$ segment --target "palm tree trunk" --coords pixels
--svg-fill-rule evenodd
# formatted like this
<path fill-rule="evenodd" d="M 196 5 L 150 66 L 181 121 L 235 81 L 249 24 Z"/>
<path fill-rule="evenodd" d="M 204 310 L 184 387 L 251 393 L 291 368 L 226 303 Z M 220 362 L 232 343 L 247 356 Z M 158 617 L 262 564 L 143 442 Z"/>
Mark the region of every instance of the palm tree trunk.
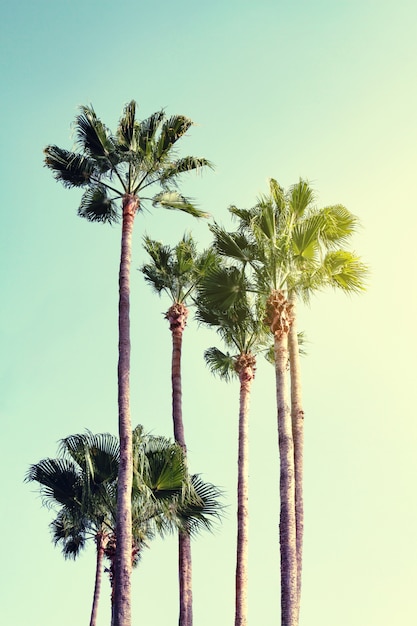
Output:
<path fill-rule="evenodd" d="M 131 567 L 132 533 L 131 500 L 133 473 L 132 446 L 132 432 L 130 410 L 130 282 L 131 248 L 134 219 L 138 208 L 138 199 L 134 196 L 126 195 L 123 199 L 123 212 L 121 253 L 119 277 L 119 347 L 118 380 L 119 431 L 120 449 L 120 460 L 118 478 L 117 516 L 116 525 L 115 612 L 115 626 L 131 626 Z"/>
<path fill-rule="evenodd" d="M 235 626 L 247 626 L 247 577 L 248 555 L 248 498 L 249 428 L 249 407 L 251 386 L 255 375 L 256 360 L 253 355 L 242 354 L 237 361 L 236 366 L 240 381 L 239 414 L 238 459 L 237 511 L 237 540 L 235 590 Z"/>
<path fill-rule="evenodd" d="M 188 316 L 188 309 L 183 303 L 174 303 L 166 314 L 172 335 L 172 362 L 171 371 L 172 393 L 172 412 L 174 435 L 175 441 L 184 449 L 185 459 L 187 452 L 182 415 L 182 380 L 181 373 L 182 339 Z M 180 531 L 178 542 L 179 609 L 179 626 L 192 626 L 193 622 L 192 605 L 192 573 L 191 540 L 189 533 Z"/>
<path fill-rule="evenodd" d="M 98 603 L 100 595 L 101 585 L 102 579 L 103 557 L 104 559 L 105 546 L 107 542 L 107 535 L 103 532 L 99 532 L 96 538 L 96 544 L 97 548 L 96 561 L 95 584 L 92 608 L 90 620 L 90 626 L 96 626 L 97 621 L 98 607 Z"/>
<path fill-rule="evenodd" d="M 281 626 L 297 626 L 298 622 L 297 597 L 297 561 L 296 538 L 294 451 L 287 376 L 288 354 L 288 335 L 292 320 L 291 307 L 282 291 L 273 291 L 267 303 L 267 321 L 274 336 L 274 344 L 276 383 L 278 438 L 280 458 L 280 539 L 281 563 Z"/>
<path fill-rule="evenodd" d="M 178 539 L 178 564 L 179 586 L 179 626 L 192 626 L 193 621 L 192 606 L 192 571 L 191 548 L 191 536 L 186 532 L 179 532 Z"/>
<path fill-rule="evenodd" d="M 301 369 L 300 367 L 299 348 L 296 319 L 296 296 L 293 292 L 290 297 L 290 301 L 293 307 L 292 309 L 293 321 L 290 329 L 288 338 L 291 382 L 291 413 L 294 450 L 295 480 L 295 500 L 296 524 L 297 568 L 297 585 L 298 611 L 300 611 L 301 588 L 302 578 L 302 563 L 304 520 L 303 481 L 303 462 L 304 440 L 304 411 L 302 407 Z"/>

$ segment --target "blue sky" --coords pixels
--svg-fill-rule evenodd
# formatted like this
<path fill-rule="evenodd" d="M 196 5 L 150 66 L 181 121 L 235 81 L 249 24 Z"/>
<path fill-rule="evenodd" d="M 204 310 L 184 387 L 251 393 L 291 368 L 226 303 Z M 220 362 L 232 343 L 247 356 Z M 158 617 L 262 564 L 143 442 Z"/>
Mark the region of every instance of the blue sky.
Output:
<path fill-rule="evenodd" d="M 215 2 L 205 5 L 182 0 L 172 3 L 61 0 L 3 6 L 0 30 L 3 128 L 0 171 L 2 176 L 0 409 L 4 498 L 1 525 L 4 555 L 1 577 L 3 622 L 19 626 L 88 623 L 93 581 L 94 553 L 88 549 L 76 563 L 66 562 L 50 540 L 48 525 L 52 515 L 23 480 L 28 465 L 56 453 L 58 439 L 85 430 L 116 433 L 117 285 L 120 229 L 87 223 L 76 216 L 78 192 L 63 190 L 43 167 L 42 149 L 49 143 L 72 147 L 71 126 L 79 105 L 92 103 L 106 124 L 114 128 L 125 103 L 135 98 L 142 118 L 159 109 L 188 115 L 197 123 L 182 143 L 182 152 L 207 157 L 217 165 L 215 171 L 184 179 L 182 188 L 220 223 L 230 227 L 227 206 L 251 207 L 273 177 L 286 187 L 306 177 L 317 191 L 319 205 L 342 203 L 360 218 L 362 225 L 353 247 L 372 268 L 368 293 L 349 299 L 337 293 L 321 294 L 299 317 L 310 343 L 302 366 L 306 417 L 305 483 L 306 513 L 305 558 L 300 626 L 386 626 L 416 622 L 415 584 L 417 568 L 415 477 L 417 433 L 414 406 L 417 301 L 415 281 L 417 98 L 416 4 L 409 1 L 312 2 L 271 0 Z M 238 387 L 214 380 L 203 365 L 202 352 L 217 339 L 190 320 L 184 341 L 184 417 L 192 470 L 226 490 L 227 516 L 217 531 L 194 542 L 195 626 L 233 624 Z M 163 314 L 169 303 L 153 295 L 136 270 L 145 260 L 140 241 L 144 233 L 173 245 L 190 229 L 203 248 L 211 242 L 206 222 L 157 210 L 137 216 L 132 277 L 132 420 L 157 434 L 171 435 L 170 398 L 170 336 Z M 279 623 L 278 469 L 273 370 L 259 362 L 251 404 L 249 621 L 270 626 Z M 155 541 L 132 578 L 134 623 L 159 626 L 177 623 L 176 540 Z M 105 582 L 98 625 L 109 624 L 109 588 Z"/>

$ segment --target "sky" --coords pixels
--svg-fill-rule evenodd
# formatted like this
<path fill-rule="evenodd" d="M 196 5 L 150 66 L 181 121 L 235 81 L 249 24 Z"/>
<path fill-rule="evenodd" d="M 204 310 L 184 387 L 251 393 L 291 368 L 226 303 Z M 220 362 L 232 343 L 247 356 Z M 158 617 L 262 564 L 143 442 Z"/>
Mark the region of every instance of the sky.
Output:
<path fill-rule="evenodd" d="M 141 119 L 160 109 L 189 116 L 196 123 L 180 146 L 183 154 L 207 157 L 216 170 L 183 178 L 181 189 L 217 222 L 231 229 L 228 205 L 250 208 L 273 176 L 285 189 L 303 177 L 316 189 L 318 206 L 342 203 L 362 222 L 351 246 L 371 268 L 367 293 L 349 298 L 339 293 L 321 293 L 300 311 L 299 324 L 309 341 L 302 367 L 305 421 L 305 548 L 300 626 L 386 626 L 417 623 L 416 457 L 417 437 L 414 402 L 417 304 L 415 274 L 416 195 L 413 191 L 417 160 L 417 45 L 415 35 L 417 5 L 409 0 L 292 1 L 276 0 L 214 0 L 210 3 L 89 0 L 22 2 L 3 3 L 0 27 L 2 138 L 0 154 L 2 228 L 1 232 L 0 387 L 3 565 L 0 572 L 2 623 L 17 626 L 67 626 L 88 623 L 93 590 L 94 552 L 93 545 L 74 562 L 66 561 L 52 543 L 48 526 L 54 512 L 44 508 L 34 485 L 23 483 L 29 465 L 56 453 L 59 438 L 85 431 L 117 433 L 117 278 L 121 228 L 92 224 L 76 216 L 80 192 L 62 188 L 43 166 L 43 148 L 50 143 L 72 148 L 71 126 L 80 105 L 92 103 L 101 120 L 114 129 L 126 102 L 136 99 Z M 215 380 L 204 365 L 203 351 L 219 342 L 216 335 L 197 326 L 191 315 L 184 339 L 183 366 L 184 423 L 192 471 L 223 489 L 226 508 L 223 523 L 193 542 L 194 624 L 228 626 L 234 622 L 238 385 Z M 211 242 L 207 221 L 158 209 L 139 213 L 135 225 L 132 268 L 132 420 L 154 434 L 172 436 L 170 385 L 170 334 L 163 316 L 170 303 L 152 293 L 137 270 L 146 260 L 141 241 L 144 234 L 174 246 L 188 230 L 204 249 Z M 260 360 L 253 387 L 250 421 L 250 487 L 249 624 L 279 625 L 279 475 L 273 369 Z M 178 623 L 176 537 L 153 541 L 132 577 L 133 623 L 138 626 L 167 626 Z M 98 626 L 109 624 L 109 585 L 104 581 Z"/>

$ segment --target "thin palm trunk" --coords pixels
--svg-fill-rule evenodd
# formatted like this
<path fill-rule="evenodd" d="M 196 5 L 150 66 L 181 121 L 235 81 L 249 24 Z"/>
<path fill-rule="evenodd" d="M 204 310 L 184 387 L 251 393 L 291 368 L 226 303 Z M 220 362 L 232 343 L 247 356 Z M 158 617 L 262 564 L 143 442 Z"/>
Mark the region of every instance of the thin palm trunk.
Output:
<path fill-rule="evenodd" d="M 267 308 L 267 319 L 274 337 L 274 346 L 276 381 L 278 436 L 280 459 L 280 541 L 281 563 L 281 626 L 297 626 L 298 622 L 297 595 L 297 560 L 296 537 L 295 492 L 294 457 L 294 450 L 289 396 L 287 367 L 288 361 L 288 335 L 291 324 L 291 308 L 282 291 L 274 291 L 268 301 Z"/>
<path fill-rule="evenodd" d="M 290 297 L 290 301 L 292 305 L 292 313 L 293 319 L 288 338 L 291 384 L 291 412 L 294 449 L 295 483 L 296 538 L 297 554 L 297 582 L 298 612 L 300 609 L 301 588 L 302 580 L 302 563 L 304 520 L 303 479 L 304 425 L 304 411 L 302 407 L 302 398 L 301 375 L 297 329 L 296 306 L 296 296 L 293 292 Z"/>
<path fill-rule="evenodd" d="M 247 580 L 248 558 L 248 490 L 249 436 L 249 407 L 251 386 L 255 375 L 255 356 L 242 354 L 238 360 L 236 369 L 239 375 L 240 385 L 239 408 L 238 462 L 237 509 L 237 539 L 235 591 L 235 626 L 247 626 Z"/>
<path fill-rule="evenodd" d="M 172 393 L 172 412 L 174 435 L 175 441 L 183 448 L 186 459 L 186 446 L 182 413 L 182 380 L 181 373 L 182 339 L 188 315 L 188 308 L 183 303 L 174 303 L 167 312 L 166 317 L 169 322 L 172 335 L 172 362 L 171 371 Z M 192 604 L 192 570 L 191 541 L 190 534 L 186 532 L 179 532 L 178 543 L 178 566 L 179 588 L 179 626 L 192 626 L 193 621 Z"/>
<path fill-rule="evenodd" d="M 132 540 L 131 498 L 133 474 L 132 445 L 132 432 L 130 410 L 130 276 L 132 235 L 134 220 L 138 206 L 138 199 L 134 196 L 126 195 L 123 199 L 123 212 L 121 254 L 119 278 L 119 347 L 118 380 L 119 429 L 120 451 L 120 460 L 118 478 L 117 518 L 116 525 L 115 610 L 114 626 L 131 626 L 131 562 Z"/>
<path fill-rule="evenodd" d="M 108 539 L 106 533 L 101 532 L 97 534 L 96 541 L 97 550 L 96 555 L 96 564 L 95 581 L 93 601 L 91 614 L 90 621 L 90 626 L 96 626 L 97 622 L 98 606 L 101 588 L 102 578 L 103 562 L 106 544 Z"/>

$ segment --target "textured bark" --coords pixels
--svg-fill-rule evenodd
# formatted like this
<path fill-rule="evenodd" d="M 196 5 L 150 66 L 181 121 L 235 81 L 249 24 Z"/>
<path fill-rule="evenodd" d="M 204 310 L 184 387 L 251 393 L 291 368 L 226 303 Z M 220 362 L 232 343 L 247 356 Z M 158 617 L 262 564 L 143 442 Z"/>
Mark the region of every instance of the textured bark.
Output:
<path fill-rule="evenodd" d="M 288 353 L 288 335 L 292 321 L 292 308 L 282 291 L 274 291 L 268 300 L 266 321 L 269 325 L 274 336 L 274 344 L 276 384 L 278 434 L 280 461 L 280 540 L 281 562 L 281 626 L 297 626 L 298 622 L 296 528 L 295 509 L 295 489 L 294 450 L 287 375 Z"/>
<path fill-rule="evenodd" d="M 90 626 L 96 626 L 97 622 L 98 607 L 98 603 L 100 595 L 102 578 L 103 562 L 104 554 L 108 539 L 107 534 L 101 531 L 96 538 L 96 562 L 95 583 L 93 601 L 90 622 Z"/>
<path fill-rule="evenodd" d="M 172 362 L 171 371 L 172 393 L 172 415 L 175 441 L 178 442 L 186 454 L 186 446 L 182 414 L 182 388 L 181 367 L 182 345 L 182 339 L 188 316 L 188 309 L 183 303 L 174 303 L 167 312 L 165 316 L 169 323 L 172 336 Z"/>
<path fill-rule="evenodd" d="M 138 199 L 134 196 L 126 195 L 123 199 L 123 212 L 121 253 L 119 277 L 119 346 L 118 379 L 119 432 L 120 448 L 120 460 L 118 478 L 117 518 L 116 527 L 115 591 L 114 626 L 131 626 L 131 561 L 132 539 L 131 498 L 133 473 L 132 446 L 132 432 L 130 410 L 130 283 L 131 245 L 134 220 L 138 207 Z"/>
<path fill-rule="evenodd" d="M 191 547 L 191 538 L 189 534 L 181 531 L 178 535 L 178 566 L 179 588 L 179 626 L 192 626 L 193 621 L 192 590 L 192 570 Z"/>
<path fill-rule="evenodd" d="M 170 329 L 172 336 L 172 362 L 171 371 L 172 393 L 172 412 L 174 435 L 175 441 L 183 448 L 185 456 L 187 452 L 182 415 L 182 382 L 181 371 L 182 339 L 188 316 L 188 309 L 183 303 L 174 303 L 167 312 L 165 317 L 169 322 Z M 192 601 L 192 572 L 191 539 L 187 532 L 180 532 L 178 540 L 178 566 L 179 588 L 179 626 L 192 626 L 193 622 Z"/>
<path fill-rule="evenodd" d="M 291 412 L 294 449 L 295 483 L 296 538 L 297 554 L 297 593 L 298 611 L 300 611 L 301 590 L 302 580 L 302 565 L 304 522 L 303 477 L 304 428 L 304 411 L 302 407 L 302 397 L 301 374 L 296 317 L 296 294 L 291 294 L 290 301 L 293 307 L 292 311 L 293 319 L 288 338 L 291 382 Z"/>
<path fill-rule="evenodd" d="M 235 626 L 247 626 L 247 580 L 248 558 L 248 478 L 249 456 L 249 407 L 251 386 L 255 375 L 256 363 L 255 356 L 248 354 L 241 354 L 236 363 L 236 370 L 239 376 L 240 384 L 239 411 L 238 461 L 237 510 L 237 543 L 235 589 Z"/>

